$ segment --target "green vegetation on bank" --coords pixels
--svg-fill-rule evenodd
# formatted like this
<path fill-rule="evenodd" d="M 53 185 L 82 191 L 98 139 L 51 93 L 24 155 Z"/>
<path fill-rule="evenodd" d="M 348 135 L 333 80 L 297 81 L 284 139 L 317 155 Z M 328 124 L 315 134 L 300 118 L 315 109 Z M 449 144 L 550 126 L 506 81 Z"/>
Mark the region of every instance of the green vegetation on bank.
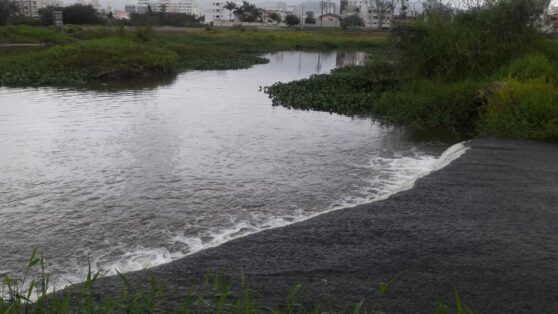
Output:
<path fill-rule="evenodd" d="M 313 305 L 303 304 L 299 301 L 299 296 L 303 289 L 302 285 L 296 285 L 286 293 L 284 303 L 278 308 L 273 308 L 260 302 L 258 293 L 252 289 L 246 276 L 242 273 L 235 279 L 222 272 L 207 275 L 198 283 L 192 283 L 192 289 L 185 295 L 182 304 L 168 305 L 166 290 L 153 276 L 149 283 L 141 283 L 141 287 L 129 280 L 125 275 L 118 273 L 121 288 L 119 295 L 99 294 L 97 282 L 103 275 L 99 272 L 93 272 L 90 267 L 83 282 L 63 292 L 51 291 L 51 278 L 45 267 L 45 261 L 35 248 L 29 261 L 23 278 L 18 281 L 5 276 L 0 287 L 0 314 L 26 314 L 30 313 L 45 314 L 81 313 L 85 314 L 102 313 L 188 313 L 243 314 L 270 313 L 277 314 L 329 313 L 334 314 L 350 313 L 355 314 L 365 313 L 374 314 L 386 313 L 386 309 L 381 308 L 380 300 L 389 293 L 397 278 L 380 283 L 371 301 L 364 299 L 360 302 L 349 305 L 344 308 L 336 308 L 317 300 Z M 433 304 L 433 313 L 440 314 L 473 314 L 472 310 L 463 302 L 456 291 L 450 298 L 450 306 L 443 303 Z"/>
<path fill-rule="evenodd" d="M 408 125 L 417 128 L 446 128 L 470 136 L 482 135 L 549 140 L 558 140 L 558 61 L 558 42 L 546 38 L 536 31 L 537 20 L 548 3 L 526 0 L 502 0 L 460 12 L 451 17 L 450 9 L 440 4 L 437 10 L 430 10 L 426 19 L 415 24 L 396 26 L 391 35 L 391 53 L 389 57 L 371 60 L 365 67 L 353 67 L 336 70 L 328 75 L 318 75 L 300 81 L 276 84 L 266 89 L 274 104 L 292 108 L 320 110 L 345 114 L 372 115 L 384 121 Z"/>
<path fill-rule="evenodd" d="M 0 44 L 18 44 L 20 43 L 37 44 L 43 43 L 56 44 L 71 42 L 72 38 L 69 36 L 52 28 L 42 28 L 20 25 L 22 26 L 12 26 L 0 27 Z"/>
<path fill-rule="evenodd" d="M 79 84 L 90 81 L 108 79 L 129 79 L 150 77 L 163 74 L 189 70 L 237 69 L 250 67 L 255 64 L 268 62 L 258 54 L 275 51 L 298 49 L 327 50 L 338 48 L 351 49 L 369 49 L 383 44 L 385 40 L 380 34 L 364 32 L 276 30 L 271 31 L 246 28 L 230 29 L 226 30 L 202 29 L 195 31 L 185 31 L 175 30 L 167 32 L 145 27 L 132 28 L 95 26 L 87 27 L 68 26 L 64 34 L 53 28 L 44 28 L 24 26 L 10 26 L 0 29 L 0 43 L 51 43 L 56 44 L 43 49 L 19 54 L 0 53 L 0 85 L 9 86 L 33 86 Z"/>

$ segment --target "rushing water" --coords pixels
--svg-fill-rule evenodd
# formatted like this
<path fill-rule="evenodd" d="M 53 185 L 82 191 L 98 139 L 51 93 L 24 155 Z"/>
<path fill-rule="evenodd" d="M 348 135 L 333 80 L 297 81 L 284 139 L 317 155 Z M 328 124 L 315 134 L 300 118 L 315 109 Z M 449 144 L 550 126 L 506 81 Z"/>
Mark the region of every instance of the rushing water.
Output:
<path fill-rule="evenodd" d="M 340 65 L 363 62 L 363 54 L 281 52 L 269 55 L 271 62 L 245 70 L 189 72 L 159 86 L 116 90 L 108 88 L 82 90 L 53 88 L 25 89 L 0 88 L 0 273 L 19 274 L 35 245 L 42 250 L 55 279 L 77 281 L 82 277 L 89 257 L 95 269 L 130 271 L 160 264 L 248 233 L 297 221 L 324 211 L 371 201 L 394 192 L 408 180 L 431 170 L 438 156 L 449 144 L 432 141 L 415 141 L 405 129 L 382 126 L 368 118 L 353 118 L 320 112 L 297 111 L 273 106 L 267 96 L 259 91 L 260 86 L 307 77 L 315 73 L 325 73 Z"/>

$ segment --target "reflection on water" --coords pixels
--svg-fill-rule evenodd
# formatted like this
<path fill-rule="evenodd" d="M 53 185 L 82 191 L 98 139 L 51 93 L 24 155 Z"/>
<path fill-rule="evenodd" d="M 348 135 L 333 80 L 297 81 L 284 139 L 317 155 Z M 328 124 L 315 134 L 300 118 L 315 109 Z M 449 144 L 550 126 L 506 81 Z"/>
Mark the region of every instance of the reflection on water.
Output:
<path fill-rule="evenodd" d="M 364 65 L 365 62 L 367 57 L 367 54 L 363 52 L 338 52 L 336 58 L 336 65 L 337 67 L 341 67 L 353 65 Z"/>
<path fill-rule="evenodd" d="M 326 73 L 337 66 L 364 60 L 363 54 L 281 52 L 269 55 L 270 63 L 236 71 L 198 71 L 181 74 L 170 81 L 145 87 L 133 86 L 116 91 L 107 85 L 96 90 L 44 88 L 0 89 L 0 162 L 2 169 L 0 173 L 0 273 L 19 273 L 35 244 L 43 250 L 55 279 L 80 280 L 90 256 L 94 268 L 128 271 L 160 264 L 247 233 L 296 221 L 328 209 L 366 202 L 393 192 L 405 181 L 430 169 L 437 156 L 447 145 L 436 142 L 413 142 L 402 129 L 381 126 L 368 119 L 273 107 L 265 94 L 257 91 L 259 87 L 306 77 L 316 73 Z"/>

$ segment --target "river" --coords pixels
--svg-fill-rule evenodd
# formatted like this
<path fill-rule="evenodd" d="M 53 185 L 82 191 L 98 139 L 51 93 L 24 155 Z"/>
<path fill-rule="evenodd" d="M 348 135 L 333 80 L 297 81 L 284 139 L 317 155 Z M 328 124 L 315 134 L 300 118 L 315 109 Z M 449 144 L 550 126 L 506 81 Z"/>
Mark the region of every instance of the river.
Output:
<path fill-rule="evenodd" d="M 244 70 L 187 72 L 169 80 L 148 86 L 98 86 L 94 88 L 0 88 L 0 274 L 20 275 L 34 246 L 38 246 L 46 258 L 48 269 L 59 286 L 67 281 L 78 282 L 83 278 L 89 259 L 94 270 L 126 272 L 162 264 L 239 236 L 299 221 L 326 211 L 373 201 L 396 192 L 407 182 L 430 171 L 439 156 L 450 144 L 435 140 L 418 140 L 404 128 L 384 126 L 369 118 L 356 118 L 320 112 L 300 111 L 271 106 L 271 102 L 259 87 L 329 72 L 334 67 L 363 62 L 364 53 L 279 52 L 267 56 L 271 62 Z"/>

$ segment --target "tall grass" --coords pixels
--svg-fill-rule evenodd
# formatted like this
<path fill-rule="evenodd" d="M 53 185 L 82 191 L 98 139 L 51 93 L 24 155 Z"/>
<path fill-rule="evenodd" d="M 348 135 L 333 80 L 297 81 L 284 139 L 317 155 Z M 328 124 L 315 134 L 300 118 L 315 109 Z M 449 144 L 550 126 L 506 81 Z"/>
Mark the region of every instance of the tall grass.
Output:
<path fill-rule="evenodd" d="M 73 42 L 73 38 L 54 28 L 38 27 L 34 27 L 22 25 L 18 26 L 12 26 L 0 27 L 0 44 L 7 43 L 31 43 L 35 44 L 44 43 L 52 43 L 50 44 Z"/>
<path fill-rule="evenodd" d="M 410 26 L 403 25 L 395 28 L 392 39 L 399 57 L 399 61 L 406 69 L 417 77 L 426 78 L 436 78 L 444 81 L 478 77 L 483 77 L 490 74 L 510 60 L 514 58 L 535 50 L 540 45 L 542 38 L 533 25 L 533 19 L 540 10 L 531 6 L 536 1 L 524 0 L 501 0 L 488 5 L 457 13 L 453 18 L 449 18 L 442 12 L 431 12 L 427 19 Z"/>
<path fill-rule="evenodd" d="M 178 63 L 178 56 L 173 52 L 126 38 L 111 37 L 72 44 L 58 46 L 32 53 L 28 53 L 23 55 L 0 58 L 0 85 L 47 85 L 79 83 L 94 79 L 111 78 L 135 78 L 171 72 L 175 69 Z"/>
<path fill-rule="evenodd" d="M 379 284 L 374 301 L 365 306 L 365 299 L 355 304 L 351 304 L 344 308 L 335 308 L 319 302 L 313 305 L 303 304 L 298 300 L 303 288 L 299 283 L 287 292 L 283 304 L 275 308 L 259 302 L 259 294 L 251 288 L 246 275 L 242 272 L 238 280 L 234 280 L 221 271 L 206 275 L 198 287 L 189 290 L 181 304 L 170 306 L 167 301 L 167 290 L 152 276 L 147 288 L 138 288 L 123 274 L 118 272 L 121 290 L 117 294 L 103 294 L 97 291 L 98 282 L 103 275 L 99 272 L 92 272 L 90 266 L 83 282 L 68 291 L 54 291 L 50 285 L 50 275 L 46 272 L 44 257 L 35 248 L 29 260 L 22 280 L 12 280 L 7 276 L 3 278 L 0 299 L 0 313 L 7 314 L 38 313 L 36 314 L 81 313 L 85 314 L 94 313 L 210 313 L 221 314 L 225 313 L 238 314 L 273 313 L 300 314 L 305 313 L 356 314 L 365 313 L 376 314 L 385 313 L 385 309 L 381 309 L 379 301 L 389 293 L 397 277 Z M 448 314 L 454 312 L 461 314 L 473 314 L 472 310 L 463 303 L 457 291 L 452 306 L 440 303 L 432 309 L 437 314 Z M 29 274 L 38 267 L 40 276 L 33 280 Z"/>

